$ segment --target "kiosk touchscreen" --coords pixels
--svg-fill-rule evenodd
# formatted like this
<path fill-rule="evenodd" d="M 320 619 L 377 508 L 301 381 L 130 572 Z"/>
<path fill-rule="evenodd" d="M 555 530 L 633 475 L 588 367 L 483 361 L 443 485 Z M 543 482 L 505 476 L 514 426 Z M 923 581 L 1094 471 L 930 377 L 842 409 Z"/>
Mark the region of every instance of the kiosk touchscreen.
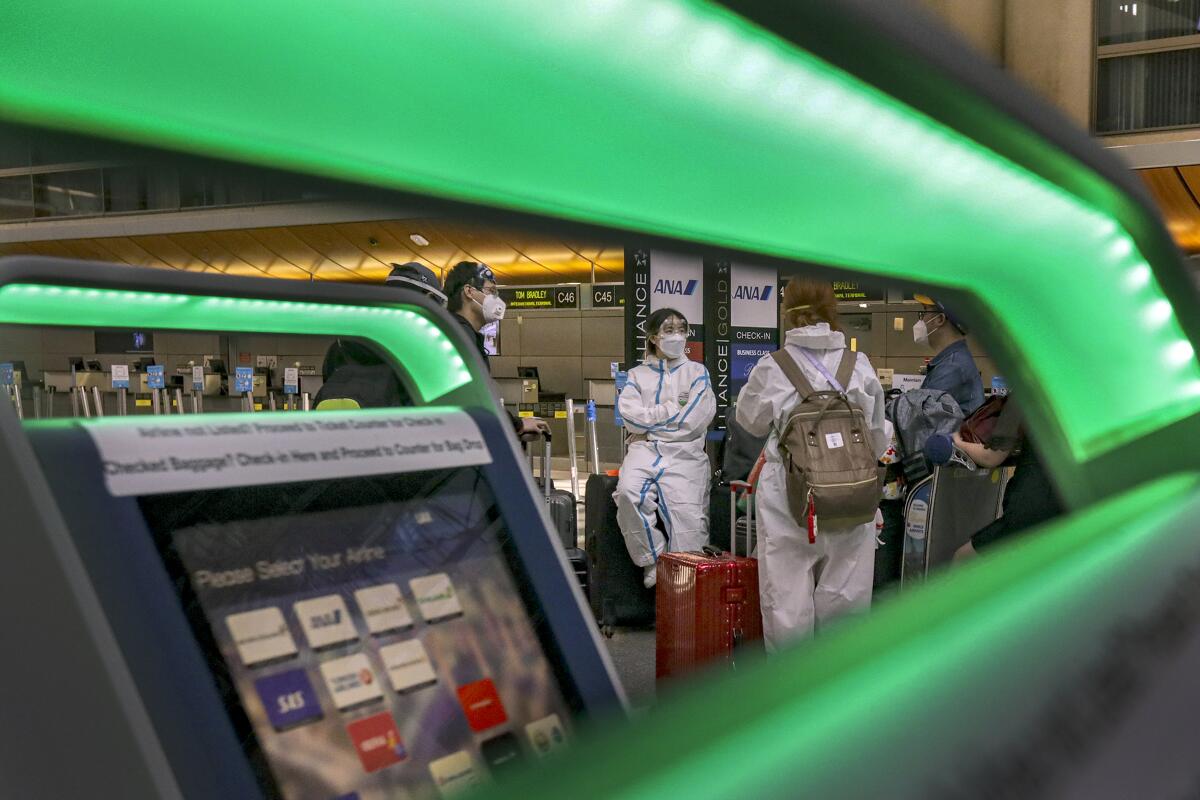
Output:
<path fill-rule="evenodd" d="M 464 468 L 354 481 L 337 480 L 259 490 L 240 489 L 142 498 L 141 504 L 165 560 L 171 564 L 197 636 L 206 643 L 213 669 L 229 687 L 227 706 L 252 733 L 256 750 L 265 758 L 274 784 L 286 797 L 332 797 L 352 788 L 362 796 L 425 796 L 469 784 L 531 756 L 544 755 L 567 741 L 573 705 L 548 659 L 522 599 L 508 539 L 489 488 L 477 468 Z"/>
<path fill-rule="evenodd" d="M 69 518 L 101 513 L 114 524 L 104 540 L 79 541 L 113 613 L 115 631 L 199 654 L 223 718 L 260 793 L 289 798 L 440 798 L 504 773 L 507 768 L 548 755 L 571 741 L 575 717 L 588 706 L 586 678 L 573 673 L 544 611 L 546 585 L 539 586 L 505 505 L 496 498 L 492 446 L 471 414 L 455 408 L 315 413 L 298 423 L 293 415 L 217 415 L 28 426 L 42 466 L 77 498 Z M 179 609 L 186 629 L 166 633 L 118 611 L 136 599 Z M 71 455 L 94 445 L 104 483 L 81 492 L 71 474 L 89 459 Z M 167 720 L 188 711 L 178 705 L 159 706 L 147 684 L 152 715 Z M 177 745 L 208 747 L 203 734 Z M 122 525 L 128 516 L 138 516 L 143 525 Z"/>

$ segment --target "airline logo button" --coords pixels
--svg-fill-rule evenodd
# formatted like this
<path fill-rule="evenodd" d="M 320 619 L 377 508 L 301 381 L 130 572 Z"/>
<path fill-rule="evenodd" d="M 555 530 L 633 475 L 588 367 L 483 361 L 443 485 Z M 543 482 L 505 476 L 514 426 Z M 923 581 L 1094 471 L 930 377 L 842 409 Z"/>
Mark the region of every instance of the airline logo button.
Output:
<path fill-rule="evenodd" d="M 557 715 L 553 714 L 525 726 L 525 732 L 534 751 L 539 757 L 543 757 L 566 744 L 566 737 L 564 729 Z"/>
<path fill-rule="evenodd" d="M 294 669 L 255 680 L 255 686 L 272 726 L 277 730 L 282 730 L 319 719 L 323 716 L 316 694 L 304 669 Z"/>
<path fill-rule="evenodd" d="M 522 754 L 517 737 L 512 732 L 507 732 L 485 741 L 480 744 L 481 753 L 485 762 L 494 774 L 503 772 L 512 767 L 520 764 Z"/>
<path fill-rule="evenodd" d="M 405 604 L 399 588 L 395 583 L 387 583 L 355 591 L 355 598 L 364 616 L 370 633 L 377 634 L 408 628 L 413 625 L 413 620 Z"/>
<path fill-rule="evenodd" d="M 454 797 L 479 784 L 479 775 L 476 771 L 469 753 L 464 750 L 431 762 L 429 768 L 433 780 L 442 798 Z"/>
<path fill-rule="evenodd" d="M 480 732 L 507 722 L 507 715 L 492 680 L 484 679 L 458 688 L 458 697 L 471 728 L 474 732 Z"/>
<path fill-rule="evenodd" d="M 327 661 L 319 666 L 327 688 L 337 707 L 342 710 L 381 698 L 382 690 L 365 654 L 357 653 L 352 655 Z"/>
<path fill-rule="evenodd" d="M 448 575 L 443 572 L 410 580 L 409 584 L 415 598 L 422 617 L 428 622 L 432 622 L 453 617 L 463 612 L 457 595 Z"/>
<path fill-rule="evenodd" d="M 384 663 L 387 674 L 394 691 L 400 693 L 436 683 L 437 678 L 427 653 L 421 641 L 415 639 L 380 647 L 380 655 Z"/>
<path fill-rule="evenodd" d="M 346 728 L 365 771 L 371 773 L 405 760 L 408 754 L 401 739 L 394 719 L 390 713 L 384 712 L 350 723 Z"/>
<path fill-rule="evenodd" d="M 329 595 L 301 601 L 294 604 L 294 609 L 312 649 L 321 649 L 357 639 L 358 633 L 351 619 L 344 600 L 338 595 Z"/>
<path fill-rule="evenodd" d="M 295 655 L 297 648 L 285 621 L 283 614 L 276 606 L 227 616 L 225 621 L 242 661 L 246 666 L 250 666 Z"/>

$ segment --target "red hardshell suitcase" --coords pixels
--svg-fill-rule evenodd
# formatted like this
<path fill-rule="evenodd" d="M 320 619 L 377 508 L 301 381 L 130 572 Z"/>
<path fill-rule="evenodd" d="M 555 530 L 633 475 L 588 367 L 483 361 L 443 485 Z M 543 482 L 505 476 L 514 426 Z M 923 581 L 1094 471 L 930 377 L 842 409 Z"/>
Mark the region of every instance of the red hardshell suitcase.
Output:
<path fill-rule="evenodd" d="M 730 487 L 731 513 L 731 542 L 736 542 L 737 509 L 736 502 L 740 491 L 748 496 L 747 535 L 747 558 L 707 548 L 702 553 L 686 552 L 666 553 L 658 559 L 656 581 L 656 676 L 660 679 L 684 674 L 704 664 L 722 662 L 732 665 L 737 657 L 746 652 L 762 652 L 762 622 L 759 597 L 757 560 L 748 556 L 753 525 L 753 487 L 743 482 L 733 482 Z"/>

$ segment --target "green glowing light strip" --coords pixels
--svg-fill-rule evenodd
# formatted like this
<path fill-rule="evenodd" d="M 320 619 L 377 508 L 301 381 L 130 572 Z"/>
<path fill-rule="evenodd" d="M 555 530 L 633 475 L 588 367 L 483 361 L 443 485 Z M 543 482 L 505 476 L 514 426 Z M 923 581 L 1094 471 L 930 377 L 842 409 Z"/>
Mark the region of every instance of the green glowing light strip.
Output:
<path fill-rule="evenodd" d="M 995 315 L 997 334 L 1025 361 L 1021 378 L 1036 384 L 1067 439 L 1068 453 L 1050 452 L 1052 463 L 1084 459 L 1200 410 L 1200 366 L 1176 319 L 1195 308 L 1174 309 L 1111 207 L 1093 206 L 853 77 L 719 7 L 695 0 L 556 0 L 301 4 L 286 0 L 71 1 L 0 4 L 0 116 L 296 170 L 873 272 L 893 281 L 948 285 L 977 293 Z M 1111 186 L 1079 164 L 1077 182 L 1100 187 L 1089 196 L 1117 198 Z M 394 50 L 398 35 L 440 55 L 432 60 Z M 378 103 L 380 84 L 406 103 Z M 55 30 L 54 44 L 26 31 Z M 286 35 L 261 36 L 286 20 Z"/>
<path fill-rule="evenodd" d="M 472 380 L 465 363 L 448 337 L 427 317 L 402 307 L 364 306 L 250 299 L 103 289 L 73 288 L 14 283 L 0 288 L 0 323 L 34 325 L 125 328 L 135 324 L 146 329 L 343 336 L 368 339 L 390 353 L 409 374 L 426 403 L 466 384 Z"/>
<path fill-rule="evenodd" d="M 867 796 L 856 772 L 866 764 L 883 764 L 909 746 L 916 752 L 903 774 L 877 774 L 880 784 L 921 773 L 931 762 L 947 768 L 949 759 L 938 761 L 956 729 L 967 742 L 996 713 L 997 693 L 1029 679 L 1028 671 L 1070 664 L 1064 675 L 1076 674 L 1076 658 L 1104 633 L 1110 613 L 1129 604 L 1113 586 L 1161 586 L 1172 565 L 1196 556 L 1200 545 L 1184 521 L 1196 512 L 1196 474 L 1159 480 L 1048 527 L 981 561 L 942 576 L 924 587 L 813 641 L 722 676 L 699 676 L 691 687 L 675 687 L 675 701 L 653 710 L 634 726 L 600 731 L 561 759 L 539 766 L 485 797 L 535 797 L 540 786 L 581 786 L 580 796 L 614 798 L 836 797 Z M 985 757 L 989 751 L 969 748 L 963 755 Z"/>

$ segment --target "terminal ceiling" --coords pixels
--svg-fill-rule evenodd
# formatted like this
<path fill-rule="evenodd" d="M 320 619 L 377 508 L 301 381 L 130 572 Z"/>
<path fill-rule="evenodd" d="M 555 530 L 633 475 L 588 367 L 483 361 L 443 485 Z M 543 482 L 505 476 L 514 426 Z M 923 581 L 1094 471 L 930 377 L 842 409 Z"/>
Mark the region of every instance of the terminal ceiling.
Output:
<path fill-rule="evenodd" d="M 1200 181 L 1200 165 L 1162 167 L 1138 170 L 1160 209 L 1165 224 L 1180 248 L 1188 254 L 1200 254 Z"/>
<path fill-rule="evenodd" d="M 441 219 L 408 219 L 239 229 L 0 243 L 0 255 L 35 254 L 189 271 L 293 279 L 373 282 L 384 279 L 392 263 L 419 261 L 441 273 L 461 260 L 483 261 L 493 268 L 500 283 L 524 285 L 569 282 L 608 282 L 623 280 L 623 248 L 609 243 L 567 241 L 557 236 L 521 231 L 489 228 Z M 409 238 L 416 233 L 430 243 L 421 247 Z"/>

